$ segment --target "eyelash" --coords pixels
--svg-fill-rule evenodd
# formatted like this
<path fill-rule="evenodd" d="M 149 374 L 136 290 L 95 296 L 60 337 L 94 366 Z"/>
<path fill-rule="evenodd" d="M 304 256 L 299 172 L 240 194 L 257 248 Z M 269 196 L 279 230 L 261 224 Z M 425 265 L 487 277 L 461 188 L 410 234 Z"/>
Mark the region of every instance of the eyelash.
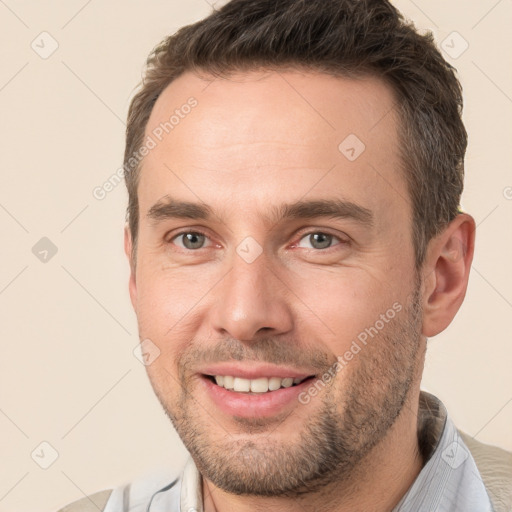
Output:
<path fill-rule="evenodd" d="M 344 239 L 327 231 L 317 230 L 311 230 L 300 234 L 300 237 L 297 242 L 293 244 L 293 247 L 297 247 L 297 244 L 304 239 L 304 238 L 313 234 L 321 234 L 330 236 L 334 239 L 336 239 L 339 243 L 330 246 L 324 249 L 314 249 L 316 248 L 307 249 L 312 251 L 326 253 L 333 249 L 339 245 L 347 245 L 351 242 L 347 239 Z M 198 230 L 192 230 L 188 229 L 179 232 L 175 234 L 169 239 L 168 243 L 172 243 L 176 239 L 185 234 L 192 234 L 201 235 L 209 239 L 208 235 L 202 231 Z M 197 249 L 189 249 L 180 247 L 180 249 L 189 252 L 198 252 L 203 249 L 207 249 L 209 247 L 201 247 Z"/>

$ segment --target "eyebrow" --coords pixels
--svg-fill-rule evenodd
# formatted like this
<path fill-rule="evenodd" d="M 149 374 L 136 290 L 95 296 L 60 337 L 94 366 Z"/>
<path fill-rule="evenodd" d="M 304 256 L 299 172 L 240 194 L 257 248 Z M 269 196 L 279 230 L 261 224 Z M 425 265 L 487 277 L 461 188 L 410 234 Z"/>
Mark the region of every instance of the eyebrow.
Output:
<path fill-rule="evenodd" d="M 302 219 L 309 219 L 319 217 L 324 217 L 336 219 L 350 219 L 372 228 L 374 221 L 374 216 L 371 210 L 352 202 L 339 199 L 319 199 L 306 201 L 300 200 L 293 203 L 286 203 L 279 206 L 273 206 L 265 217 L 266 222 L 275 224 L 283 220 Z M 169 219 L 191 219 L 210 220 L 216 216 L 211 207 L 203 203 L 196 203 L 176 200 L 169 196 L 165 196 L 152 206 L 147 214 L 148 218 L 158 222 Z"/>

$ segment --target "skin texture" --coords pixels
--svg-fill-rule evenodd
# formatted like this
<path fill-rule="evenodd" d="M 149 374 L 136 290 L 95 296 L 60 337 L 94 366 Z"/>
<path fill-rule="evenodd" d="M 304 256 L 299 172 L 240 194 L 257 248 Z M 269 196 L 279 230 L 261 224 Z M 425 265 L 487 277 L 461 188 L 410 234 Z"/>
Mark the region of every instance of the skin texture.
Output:
<path fill-rule="evenodd" d="M 140 223 L 135 262 L 132 258 L 132 240 L 126 228 L 125 249 L 131 263 L 130 296 L 137 316 L 141 340 L 148 339 L 160 349 L 160 356 L 146 368 L 156 394 L 201 471 L 206 512 L 238 510 L 391 511 L 415 479 L 422 466 L 416 433 L 419 389 L 427 338 L 441 332 L 451 321 L 464 299 L 473 252 L 475 224 L 469 215 L 461 214 L 428 246 L 426 262 L 417 272 L 411 236 L 412 210 L 398 155 L 397 123 L 392 92 L 379 79 L 341 79 L 317 73 L 285 70 L 244 72 L 222 79 L 186 73 L 168 86 L 156 102 L 145 133 L 150 134 L 192 95 L 199 103 L 144 158 L 139 186 Z M 273 414 L 255 418 L 227 414 L 216 405 L 204 386 L 202 371 L 210 362 L 233 361 L 247 369 L 260 362 L 282 365 L 320 378 L 367 328 L 372 326 L 395 305 L 401 308 L 306 405 L 295 399 Z M 372 212 L 372 224 L 349 218 L 319 216 L 278 220 L 269 213 L 285 203 L 328 199 L 348 201 Z M 148 214 L 156 204 L 170 199 L 208 205 L 213 213 L 211 218 L 152 218 Z M 366 145 L 364 151 L 351 162 L 337 146 L 352 133 Z M 250 263 L 236 252 L 241 243 L 256 258 Z"/>

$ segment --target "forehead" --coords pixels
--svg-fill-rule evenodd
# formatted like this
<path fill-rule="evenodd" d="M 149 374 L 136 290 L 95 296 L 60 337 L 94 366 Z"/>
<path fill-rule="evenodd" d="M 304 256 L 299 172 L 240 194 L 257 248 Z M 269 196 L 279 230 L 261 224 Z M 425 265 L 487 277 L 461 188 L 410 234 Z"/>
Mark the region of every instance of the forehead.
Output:
<path fill-rule="evenodd" d="M 370 208 L 378 203 L 382 209 L 398 201 L 407 206 L 408 193 L 401 173 L 397 131 L 398 123 L 392 90 L 377 78 L 348 79 L 312 72 L 261 70 L 234 74 L 226 78 L 201 77 L 189 72 L 179 77 L 167 87 L 156 102 L 146 128 L 146 137 L 154 140 L 155 146 L 143 160 L 139 190 L 141 213 L 161 197 L 179 189 L 192 200 L 214 192 L 220 204 L 235 197 L 242 203 L 258 204 L 269 199 L 269 194 L 279 191 L 284 200 L 292 200 L 309 193 L 339 195 L 365 203 Z"/>

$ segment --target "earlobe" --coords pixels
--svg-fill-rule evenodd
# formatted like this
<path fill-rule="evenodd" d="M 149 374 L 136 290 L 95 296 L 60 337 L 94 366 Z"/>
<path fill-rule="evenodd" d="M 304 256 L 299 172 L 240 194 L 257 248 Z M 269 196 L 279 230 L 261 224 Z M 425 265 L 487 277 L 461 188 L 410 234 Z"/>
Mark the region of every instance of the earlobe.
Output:
<path fill-rule="evenodd" d="M 132 305 L 136 310 L 136 297 L 137 299 L 135 264 L 133 256 L 133 243 L 130 230 L 128 224 L 126 224 L 124 230 L 124 250 L 126 255 L 128 259 L 130 269 L 129 286 L 129 291 Z"/>
<path fill-rule="evenodd" d="M 473 218 L 469 214 L 460 214 L 447 226 L 443 232 L 430 242 L 428 254 L 424 267 L 427 272 L 424 276 L 425 290 L 423 304 L 423 335 L 430 337 L 440 333 L 450 324 L 461 305 L 465 297 L 474 250 L 475 230 L 476 226 Z"/>

